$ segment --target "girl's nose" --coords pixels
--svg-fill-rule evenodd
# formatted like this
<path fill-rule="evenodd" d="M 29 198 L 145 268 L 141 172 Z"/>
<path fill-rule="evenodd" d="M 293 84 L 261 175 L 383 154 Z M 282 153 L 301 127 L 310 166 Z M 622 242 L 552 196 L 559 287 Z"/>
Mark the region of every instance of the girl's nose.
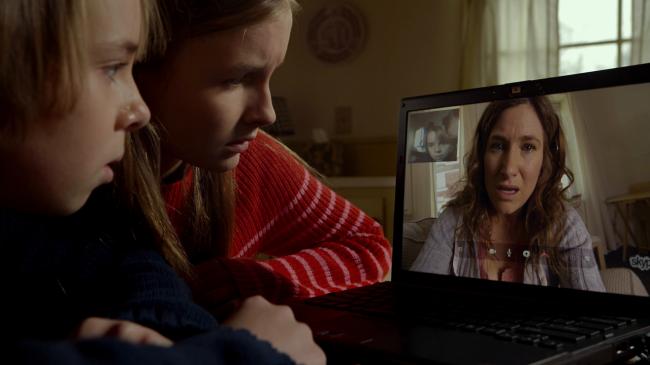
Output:
<path fill-rule="evenodd" d="M 271 93 L 268 84 L 257 91 L 253 97 L 254 98 L 251 102 L 250 111 L 247 120 L 251 123 L 255 124 L 260 127 L 266 126 L 274 123 L 276 119 L 276 114 L 273 106 Z"/>

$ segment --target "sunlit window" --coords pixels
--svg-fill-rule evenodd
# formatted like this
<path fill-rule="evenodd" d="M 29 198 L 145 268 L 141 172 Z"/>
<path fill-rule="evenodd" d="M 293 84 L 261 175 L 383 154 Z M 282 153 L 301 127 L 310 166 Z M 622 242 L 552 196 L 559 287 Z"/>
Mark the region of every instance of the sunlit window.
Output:
<path fill-rule="evenodd" d="M 630 65 L 630 59 L 632 24 L 632 0 L 559 0 L 558 14 L 559 20 L 559 75 L 565 75 Z"/>

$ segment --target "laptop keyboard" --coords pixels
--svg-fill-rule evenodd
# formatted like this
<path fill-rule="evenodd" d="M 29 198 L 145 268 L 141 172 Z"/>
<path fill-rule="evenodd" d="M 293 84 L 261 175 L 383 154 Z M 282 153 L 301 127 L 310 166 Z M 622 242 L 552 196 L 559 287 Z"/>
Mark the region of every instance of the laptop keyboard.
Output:
<path fill-rule="evenodd" d="M 415 305 L 409 307 L 408 319 L 422 323 L 462 331 L 466 331 L 491 336 L 502 340 L 560 350 L 567 345 L 580 343 L 591 338 L 607 338 L 613 336 L 615 331 L 638 323 L 635 318 L 624 317 L 578 316 L 547 314 L 514 313 L 503 308 L 484 308 L 482 313 L 477 313 L 477 307 L 468 308 L 458 303 L 445 303 L 443 307 L 437 302 L 434 308 L 428 303 L 419 306 Z M 393 316 L 404 311 L 395 311 L 393 289 L 386 282 L 380 284 L 308 299 L 306 303 L 314 305 L 345 310 L 369 315 L 384 316 Z"/>

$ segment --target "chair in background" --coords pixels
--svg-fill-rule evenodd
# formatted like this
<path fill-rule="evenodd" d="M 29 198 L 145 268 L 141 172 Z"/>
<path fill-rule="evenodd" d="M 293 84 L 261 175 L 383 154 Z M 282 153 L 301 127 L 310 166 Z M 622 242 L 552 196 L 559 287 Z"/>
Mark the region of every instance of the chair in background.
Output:
<path fill-rule="evenodd" d="M 600 237 L 596 236 L 591 236 L 592 241 L 592 245 L 594 252 L 594 254 L 597 260 L 600 270 L 603 270 L 607 268 L 606 265 L 605 254 L 607 250 L 606 244 L 602 241 Z"/>
<path fill-rule="evenodd" d="M 403 228 L 403 238 L 402 243 L 403 247 L 402 256 L 402 268 L 408 269 L 416 258 L 426 239 L 430 228 L 434 223 L 436 218 L 425 218 L 418 221 L 404 223 Z"/>
<path fill-rule="evenodd" d="M 632 270 L 628 268 L 616 267 L 618 268 L 609 268 L 601 271 L 600 274 L 607 292 L 610 293 L 634 295 L 648 296 L 648 293 L 644 285 L 636 273 Z"/>
<path fill-rule="evenodd" d="M 622 235 L 616 228 L 616 218 L 614 218 L 614 230 L 621 239 L 623 247 L 623 260 L 627 260 L 627 250 L 630 237 L 639 251 L 648 251 L 650 248 L 648 247 L 650 238 L 650 216 L 650 182 L 629 185 L 628 193 L 608 198 L 605 202 L 615 207 L 616 212 L 620 218 L 623 228 Z"/>

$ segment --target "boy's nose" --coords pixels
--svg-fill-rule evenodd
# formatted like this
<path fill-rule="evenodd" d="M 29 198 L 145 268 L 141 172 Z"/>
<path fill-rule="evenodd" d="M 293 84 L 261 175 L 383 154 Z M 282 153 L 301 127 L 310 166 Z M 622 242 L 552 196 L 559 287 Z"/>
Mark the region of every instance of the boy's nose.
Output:
<path fill-rule="evenodd" d="M 150 121 L 151 114 L 149 109 L 142 99 L 138 98 L 139 99 L 127 104 L 120 113 L 118 124 L 118 128 L 128 131 L 134 131 L 143 127 Z"/>

